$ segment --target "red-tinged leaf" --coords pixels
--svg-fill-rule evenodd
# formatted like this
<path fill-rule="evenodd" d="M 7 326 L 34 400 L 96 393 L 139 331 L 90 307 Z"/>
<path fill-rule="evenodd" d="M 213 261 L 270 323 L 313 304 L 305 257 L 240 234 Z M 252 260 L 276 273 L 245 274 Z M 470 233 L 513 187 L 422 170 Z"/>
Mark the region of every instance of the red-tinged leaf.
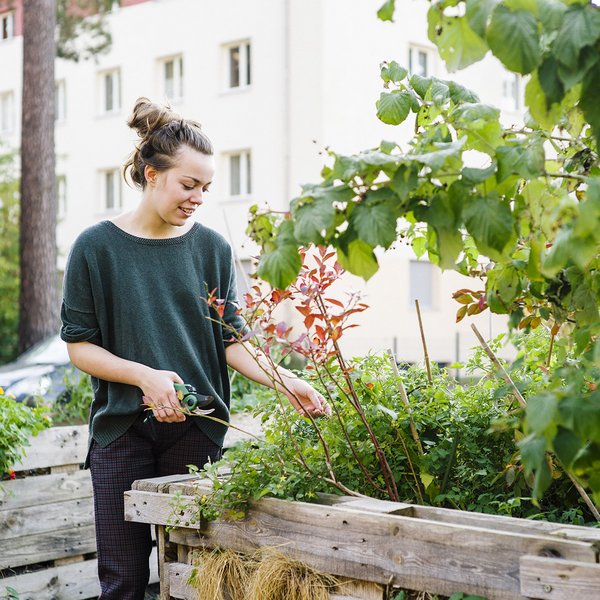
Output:
<path fill-rule="evenodd" d="M 467 305 L 471 303 L 475 300 L 474 299 L 470 294 L 462 294 L 453 298 L 459 303 Z"/>
<path fill-rule="evenodd" d="M 461 321 L 465 316 L 467 314 L 468 306 L 464 305 L 459 308 L 456 314 L 456 321 L 457 323 Z"/>
<path fill-rule="evenodd" d="M 339 327 L 335 327 L 331 333 L 331 339 L 334 341 L 336 341 L 341 337 L 342 333 L 342 329 Z"/>
<path fill-rule="evenodd" d="M 538 315 L 531 320 L 531 324 L 530 325 L 532 329 L 536 329 L 541 323 L 541 319 Z"/>
<path fill-rule="evenodd" d="M 325 301 L 329 303 L 333 304 L 339 307 L 344 308 L 344 304 L 338 300 L 333 298 L 324 298 Z"/>
<path fill-rule="evenodd" d="M 478 304 L 476 303 L 475 303 L 468 306 L 467 314 L 468 316 L 472 316 L 480 313 L 481 311 Z"/>
<path fill-rule="evenodd" d="M 296 306 L 295 308 L 303 315 L 306 317 L 310 315 L 311 314 L 311 310 L 310 307 L 306 306 Z"/>
<path fill-rule="evenodd" d="M 337 326 L 343 319 L 342 316 L 333 315 L 330 317 L 330 321 L 333 326 Z"/>
<path fill-rule="evenodd" d="M 485 298 L 486 297 L 482 294 L 479 299 L 478 304 L 478 305 L 482 312 L 486 307 L 487 309 L 487 304 Z"/>
<path fill-rule="evenodd" d="M 216 310 L 219 316 L 222 317 L 224 316 L 225 308 L 225 304 L 221 304 L 216 307 Z"/>
<path fill-rule="evenodd" d="M 529 315 L 521 320 L 518 326 L 518 329 L 521 330 L 525 328 L 530 324 L 533 319 L 533 315 Z"/>
<path fill-rule="evenodd" d="M 551 330 L 551 334 L 552 336 L 556 336 L 558 333 L 560 329 L 561 325 L 557 323 L 556 323 L 552 326 Z"/>
<path fill-rule="evenodd" d="M 287 325 L 285 322 L 280 322 L 276 325 L 275 330 L 277 335 L 281 338 L 285 337 L 287 333 L 288 330 Z"/>
<path fill-rule="evenodd" d="M 273 323 L 269 323 L 265 328 L 265 332 L 268 333 L 272 334 L 275 333 L 275 326 Z"/>
<path fill-rule="evenodd" d="M 253 285 L 251 289 L 255 291 L 259 296 L 261 292 L 261 291 L 260 287 L 257 285 Z"/>
<path fill-rule="evenodd" d="M 462 288 L 453 293 L 452 298 L 455 299 L 459 296 L 460 296 L 464 294 L 474 294 L 476 293 L 472 290 L 466 288 Z"/>
<path fill-rule="evenodd" d="M 315 315 L 308 315 L 304 320 L 304 324 L 307 330 L 311 328 L 313 324 L 315 319 Z"/>
<path fill-rule="evenodd" d="M 315 331 L 317 336 L 320 341 L 325 341 L 326 334 L 324 329 L 321 325 L 316 325 L 315 327 Z"/>
<path fill-rule="evenodd" d="M 313 365 L 309 364 L 307 364 L 304 368 L 307 370 L 314 370 L 315 367 Z"/>
<path fill-rule="evenodd" d="M 345 330 L 351 328 L 357 327 L 360 325 L 358 324 L 352 324 L 348 325 L 345 325 L 343 329 Z"/>
<path fill-rule="evenodd" d="M 335 252 L 330 252 L 326 254 L 325 255 L 323 258 L 324 261 L 326 261 L 330 259 L 335 256 Z"/>

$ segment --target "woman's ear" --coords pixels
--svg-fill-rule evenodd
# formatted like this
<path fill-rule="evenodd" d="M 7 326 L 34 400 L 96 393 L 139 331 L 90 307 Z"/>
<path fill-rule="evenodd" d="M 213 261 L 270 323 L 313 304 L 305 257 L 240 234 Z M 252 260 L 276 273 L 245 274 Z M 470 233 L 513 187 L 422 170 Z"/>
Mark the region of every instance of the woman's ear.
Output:
<path fill-rule="evenodd" d="M 155 185 L 158 172 L 153 166 L 149 165 L 145 165 L 144 170 L 144 176 L 147 183 L 152 186 Z"/>

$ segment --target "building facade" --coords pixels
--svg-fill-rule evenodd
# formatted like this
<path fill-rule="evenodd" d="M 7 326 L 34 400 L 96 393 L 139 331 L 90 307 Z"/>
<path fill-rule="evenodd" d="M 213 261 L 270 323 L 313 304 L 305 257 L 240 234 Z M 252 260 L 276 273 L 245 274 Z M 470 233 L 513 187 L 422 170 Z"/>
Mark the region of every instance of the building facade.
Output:
<path fill-rule="evenodd" d="M 374 104 L 380 93 L 379 65 L 382 60 L 395 60 L 421 75 L 448 76 L 427 35 L 426 14 L 429 3 L 425 0 L 400 3 L 394 23 L 380 22 L 375 15 L 382 0 L 231 0 L 221 3 L 208 0 L 120 0 L 106 18 L 113 40 L 109 53 L 79 63 L 56 60 L 56 129 L 59 268 L 64 268 L 68 250 L 82 228 L 135 206 L 140 193 L 125 184 L 119 171 L 137 140 L 125 123 L 138 96 L 169 103 L 180 115 L 200 121 L 216 147 L 217 176 L 198 218 L 228 237 L 246 270 L 255 251 L 244 237 L 249 206 L 265 202 L 275 209 L 285 209 L 304 183 L 317 182 L 325 159 L 323 148 L 350 153 L 377 146 L 382 139 L 409 140 L 413 123 L 393 128 L 378 121 Z M 474 285 L 453 273 L 443 274 L 405 249 L 381 255 L 381 269 L 368 284 L 349 276 L 346 285 L 361 288 L 371 309 L 360 316 L 364 326 L 350 330 L 344 345 L 351 354 L 394 347 L 399 359 L 414 361 L 422 356 L 413 298 L 420 297 L 432 359 L 446 364 L 465 357 L 466 350 L 476 344 L 467 323 L 453 324 L 457 305 L 450 299 L 453 290 Z M 0 136 L 8 146 L 19 147 L 22 55 L 22 0 L 0 0 Z M 478 93 L 483 100 L 501 108 L 506 122 L 520 122 L 520 81 L 506 71 L 491 57 L 452 77 Z M 505 320 L 485 314 L 478 318 L 478 327 L 487 335 L 501 333 Z"/>

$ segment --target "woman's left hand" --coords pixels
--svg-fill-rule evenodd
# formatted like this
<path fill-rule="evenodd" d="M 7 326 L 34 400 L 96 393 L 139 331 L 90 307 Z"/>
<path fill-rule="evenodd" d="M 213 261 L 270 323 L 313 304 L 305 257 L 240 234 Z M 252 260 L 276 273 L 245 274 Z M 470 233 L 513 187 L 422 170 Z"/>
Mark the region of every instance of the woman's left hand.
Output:
<path fill-rule="evenodd" d="M 323 396 L 306 382 L 298 378 L 292 378 L 284 377 L 285 388 L 284 392 L 290 402 L 297 412 L 303 416 L 307 416 L 307 413 L 313 416 L 321 416 L 325 415 L 330 416 L 332 412 L 331 408 Z"/>

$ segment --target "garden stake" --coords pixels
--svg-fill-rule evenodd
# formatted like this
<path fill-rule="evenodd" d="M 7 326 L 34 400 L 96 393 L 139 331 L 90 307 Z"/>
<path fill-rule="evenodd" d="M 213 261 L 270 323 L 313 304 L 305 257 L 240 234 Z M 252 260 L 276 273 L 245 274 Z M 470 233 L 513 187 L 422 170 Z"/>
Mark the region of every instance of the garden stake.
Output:
<path fill-rule="evenodd" d="M 427 373 L 429 383 L 432 385 L 433 381 L 430 362 L 426 343 L 420 309 L 419 303 L 418 299 L 415 299 L 415 303 L 418 319 L 421 338 L 424 351 L 424 355 Z"/>
<path fill-rule="evenodd" d="M 474 324 L 471 324 L 471 327 L 478 339 L 483 349 L 493 362 L 500 370 L 504 378 L 513 390 L 523 409 L 528 405 L 508 373 L 483 338 Z M 572 474 L 567 471 L 561 463 L 561 465 L 564 471 L 569 478 L 580 495 L 596 519 L 600 521 L 600 513 L 585 490 Z"/>
<path fill-rule="evenodd" d="M 418 453 L 421 455 L 425 454 L 415 425 L 409 401 L 397 365 L 395 356 L 393 350 L 388 349 L 387 352 L 393 372 L 397 380 L 399 392 L 404 405 L 407 411 L 412 436 L 417 448 Z"/>

